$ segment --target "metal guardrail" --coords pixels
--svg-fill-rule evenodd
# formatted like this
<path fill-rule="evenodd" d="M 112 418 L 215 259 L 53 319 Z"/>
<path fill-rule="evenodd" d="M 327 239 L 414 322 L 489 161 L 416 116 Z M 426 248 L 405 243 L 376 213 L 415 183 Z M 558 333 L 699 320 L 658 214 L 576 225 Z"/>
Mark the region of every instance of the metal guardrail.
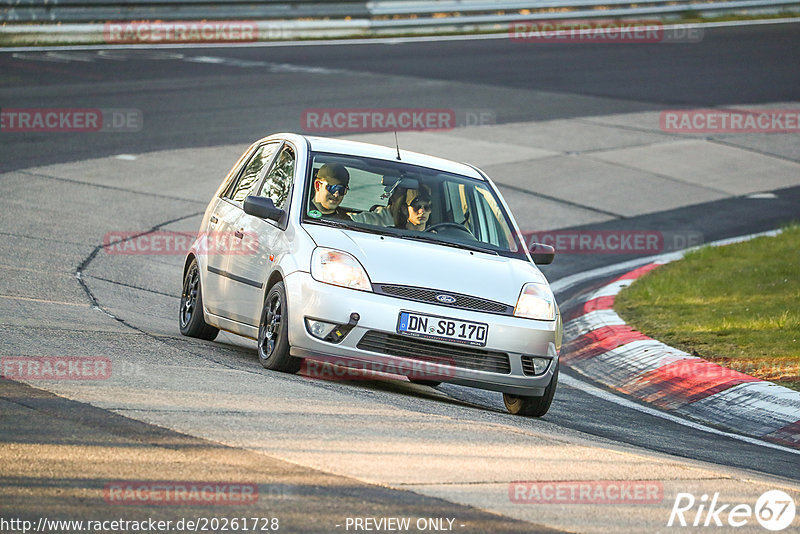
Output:
<path fill-rule="evenodd" d="M 562 2 L 556 1 L 537 2 L 526 9 L 520 9 L 514 13 L 495 7 L 492 13 L 465 15 L 463 9 L 458 16 L 372 19 L 371 26 L 376 29 L 391 28 L 435 26 L 439 27 L 496 24 L 507 24 L 516 21 L 563 19 L 645 17 L 677 16 L 683 13 L 690 12 L 705 14 L 743 10 L 766 10 L 779 12 L 781 7 L 792 6 L 800 6 L 800 0 L 741 0 L 698 2 L 687 0 L 660 0 L 642 3 L 628 0 L 567 0 Z M 499 1 L 496 6 L 504 4 Z"/>
<path fill-rule="evenodd" d="M 675 4 L 714 5 L 724 5 L 725 1 L 698 2 L 697 0 L 647 0 L 638 2 L 631 0 L 559 0 L 517 1 L 455 0 L 422 1 L 414 0 L 387 0 L 366 2 L 368 9 L 374 15 L 395 15 L 449 13 L 491 13 L 527 10 L 592 7 L 598 8 L 602 6 L 619 5 L 634 5 L 643 6 Z M 767 0 L 765 4 L 780 4 L 780 1 Z"/>
<path fill-rule="evenodd" d="M 690 11 L 705 13 L 746 9 L 769 9 L 777 12 L 782 7 L 800 5 L 800 0 L 714 0 L 706 2 L 687 0 L 654 0 L 639 2 L 632 0 L 542 0 L 536 1 L 440 0 L 436 1 L 402 0 L 337 2 L 333 0 L 81 0 L 0 0 L 0 22 L 55 22 L 68 23 L 143 20 L 294 20 L 325 19 L 345 22 L 360 19 L 369 21 L 369 25 L 377 29 L 388 28 L 421 27 L 506 23 L 514 20 L 576 17 L 666 15 Z"/>
<path fill-rule="evenodd" d="M 321 0 L 294 0 L 290 2 L 273 0 L 54 0 L 0 0 L 0 22 L 63 22 L 70 23 L 81 22 L 147 20 L 191 20 L 212 19 L 216 20 L 251 19 L 285 19 L 367 17 L 372 16 L 364 2 L 341 2 Z"/>
<path fill-rule="evenodd" d="M 36 44 L 125 44 L 109 37 L 109 27 L 146 21 L 162 21 L 180 26 L 187 21 L 239 21 L 251 28 L 257 42 L 310 38 L 338 38 L 482 31 L 509 32 L 513 22 L 562 19 L 572 20 L 617 18 L 675 20 L 684 12 L 708 14 L 751 12 L 758 13 L 779 13 L 790 8 L 800 13 L 800 0 L 649 0 L 642 2 L 631 0 L 537 0 L 532 1 L 444 0 L 425 2 L 417 0 L 391 0 L 338 2 L 331 0 L 292 0 L 281 2 L 274 0 L 0 0 L 0 47 Z"/>
<path fill-rule="evenodd" d="M 550 10 L 565 11 L 590 9 L 604 12 L 610 6 L 618 6 L 624 9 L 638 8 L 649 11 L 656 11 L 674 7 L 681 10 L 706 11 L 721 9 L 735 9 L 739 5 L 755 5 L 769 7 L 800 3 L 781 0 L 763 0 L 752 2 L 739 2 L 732 0 L 701 1 L 693 0 L 650 0 L 638 2 L 634 0 L 545 0 L 522 2 L 518 1 L 498 2 L 488 2 L 484 0 L 450 0 L 426 2 L 394 0 L 382 2 L 368 2 L 367 6 L 372 16 L 398 16 L 460 13 L 463 18 L 465 13 L 503 15 L 521 15 L 527 17 L 532 13 Z"/>

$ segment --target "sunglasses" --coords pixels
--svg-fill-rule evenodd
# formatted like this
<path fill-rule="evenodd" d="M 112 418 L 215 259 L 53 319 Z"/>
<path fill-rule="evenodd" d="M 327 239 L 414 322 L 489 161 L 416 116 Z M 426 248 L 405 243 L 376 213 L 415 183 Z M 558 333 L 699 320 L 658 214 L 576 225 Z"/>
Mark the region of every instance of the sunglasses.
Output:
<path fill-rule="evenodd" d="M 327 191 L 332 195 L 340 194 L 340 196 L 344 196 L 347 192 L 349 190 L 349 186 L 338 184 L 329 184 L 323 180 L 318 180 L 319 182 L 324 184 Z"/>
<path fill-rule="evenodd" d="M 411 202 L 410 206 L 414 211 L 418 211 L 421 209 L 425 211 L 431 211 L 432 209 L 432 203 L 430 202 Z"/>

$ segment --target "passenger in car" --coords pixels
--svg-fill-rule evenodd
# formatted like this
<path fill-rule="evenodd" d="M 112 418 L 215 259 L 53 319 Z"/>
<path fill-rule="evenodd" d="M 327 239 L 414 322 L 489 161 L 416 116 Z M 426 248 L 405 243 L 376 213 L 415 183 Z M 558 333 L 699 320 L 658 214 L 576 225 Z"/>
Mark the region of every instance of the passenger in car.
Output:
<path fill-rule="evenodd" d="M 340 207 L 341 203 L 349 188 L 350 175 L 343 165 L 336 163 L 334 164 L 324 164 L 318 171 L 314 179 L 313 190 L 309 215 L 323 216 L 350 221 L 347 211 Z"/>
<path fill-rule="evenodd" d="M 377 204 L 371 207 L 369 211 L 363 211 L 350 214 L 351 219 L 355 222 L 385 227 L 390 227 L 394 225 L 394 218 L 391 212 L 389 202 L 386 206 Z M 389 183 L 392 179 L 397 180 L 399 179 L 389 176 L 383 176 L 383 183 Z M 391 186 L 387 186 L 385 191 L 389 192 L 394 188 Z M 384 194 L 381 198 L 385 198 Z"/>
<path fill-rule="evenodd" d="M 426 227 L 432 211 L 432 204 L 430 188 L 425 185 L 420 185 L 419 189 L 399 189 L 394 192 L 390 198 L 389 209 L 393 217 L 395 227 L 398 228 L 411 230 L 424 231 Z"/>
<path fill-rule="evenodd" d="M 384 206 L 378 205 L 373 207 L 370 211 L 366 211 L 355 213 L 351 213 L 350 216 L 353 221 L 378 226 L 388 227 L 394 225 L 394 220 L 389 208 L 389 206 Z"/>

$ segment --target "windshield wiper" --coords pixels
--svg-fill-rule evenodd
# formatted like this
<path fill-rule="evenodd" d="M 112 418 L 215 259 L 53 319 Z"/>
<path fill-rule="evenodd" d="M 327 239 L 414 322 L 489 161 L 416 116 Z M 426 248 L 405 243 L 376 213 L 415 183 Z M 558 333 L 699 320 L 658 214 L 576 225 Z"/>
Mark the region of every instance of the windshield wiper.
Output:
<path fill-rule="evenodd" d="M 311 219 L 309 218 L 302 221 L 307 223 L 324 225 L 338 228 L 382 235 L 390 235 L 378 227 L 356 225 L 335 219 Z"/>
<path fill-rule="evenodd" d="M 308 218 L 303 221 L 308 223 L 324 225 L 337 228 L 363 232 L 368 233 L 396 237 L 404 239 L 440 244 L 450 247 L 496 255 L 499 255 L 497 251 L 490 249 L 464 243 L 444 240 L 435 237 L 413 234 L 403 234 L 392 232 L 386 232 L 386 228 L 382 227 L 368 226 L 363 226 L 357 223 L 355 224 L 349 223 L 335 219 L 312 219 Z"/>
<path fill-rule="evenodd" d="M 467 250 L 493 254 L 495 255 L 499 255 L 497 251 L 481 247 L 475 245 L 471 245 L 459 242 L 448 241 L 430 237 L 426 237 L 422 235 L 406 234 L 393 234 L 394 236 L 402 239 L 406 239 L 439 244 Z"/>
<path fill-rule="evenodd" d="M 343 222 L 333 219 L 320 219 L 304 218 L 303 222 L 315 224 L 319 224 L 324 225 L 336 227 L 348 227 L 347 223 Z"/>

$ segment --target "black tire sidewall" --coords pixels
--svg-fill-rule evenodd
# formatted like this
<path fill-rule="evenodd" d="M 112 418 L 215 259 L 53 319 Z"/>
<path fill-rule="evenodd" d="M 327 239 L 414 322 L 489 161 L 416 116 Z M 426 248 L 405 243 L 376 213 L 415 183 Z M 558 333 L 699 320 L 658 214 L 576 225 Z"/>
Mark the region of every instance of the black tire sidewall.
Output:
<path fill-rule="evenodd" d="M 555 391 L 557 387 L 559 371 L 559 361 L 557 360 L 550 382 L 546 388 L 544 394 L 540 397 L 513 396 L 510 403 L 509 398 L 504 393 L 504 402 L 510 413 L 523 416 L 541 417 L 545 415 L 549 409 L 555 394 Z"/>
<path fill-rule="evenodd" d="M 275 346 L 271 354 L 264 358 L 262 354 L 261 346 L 259 346 L 258 355 L 260 363 L 267 369 L 289 372 L 296 372 L 299 368 L 300 360 L 291 357 L 289 353 L 288 332 L 288 306 L 285 289 L 283 282 L 277 282 L 269 291 L 264 301 L 259 328 L 259 338 L 261 335 L 261 330 L 265 327 L 264 323 L 266 319 L 267 312 L 269 304 L 277 294 L 280 303 L 281 317 L 277 338 L 275 341 Z"/>
<path fill-rule="evenodd" d="M 196 271 L 197 275 L 197 297 L 194 303 L 194 309 L 188 322 L 184 325 L 181 315 L 178 316 L 178 325 L 183 336 L 197 337 L 201 337 L 205 330 L 208 326 L 203 316 L 203 285 L 200 280 L 200 267 L 194 258 L 183 276 L 183 285 L 181 288 L 181 309 L 183 306 L 183 292 L 186 285 L 186 279 L 191 275 L 192 271 Z"/>
<path fill-rule="evenodd" d="M 217 328 L 207 324 L 204 317 L 202 290 L 202 284 L 199 269 L 199 265 L 195 257 L 189 265 L 183 278 L 183 285 L 181 291 L 181 308 L 183 304 L 183 293 L 186 282 L 193 270 L 197 272 L 198 281 L 197 294 L 192 315 L 186 325 L 182 325 L 182 309 L 179 313 L 179 329 L 181 334 L 190 337 L 194 337 L 209 340 L 213 340 L 219 332 Z"/>

